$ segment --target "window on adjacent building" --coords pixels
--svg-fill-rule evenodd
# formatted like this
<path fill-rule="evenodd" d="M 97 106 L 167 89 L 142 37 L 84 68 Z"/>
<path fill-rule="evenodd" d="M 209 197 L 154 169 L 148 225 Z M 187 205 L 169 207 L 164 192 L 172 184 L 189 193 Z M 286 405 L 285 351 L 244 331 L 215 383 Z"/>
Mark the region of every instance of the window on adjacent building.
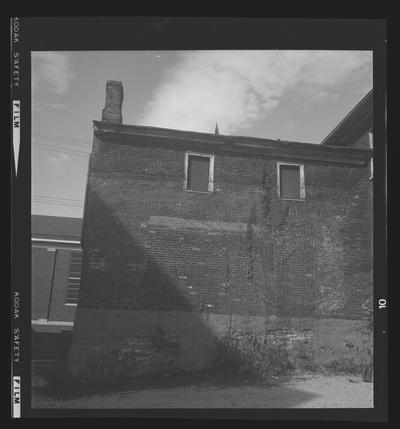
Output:
<path fill-rule="evenodd" d="M 80 285 L 81 278 L 82 258 L 82 252 L 78 251 L 73 251 L 75 252 L 71 252 L 70 267 L 66 294 L 65 305 L 70 306 L 77 306 L 78 302 Z"/>
<path fill-rule="evenodd" d="M 371 129 L 368 134 L 369 142 L 369 147 L 372 151 L 373 149 L 373 132 Z M 370 175 L 369 179 L 372 180 L 373 178 L 373 154 L 371 155 L 370 164 Z"/>
<path fill-rule="evenodd" d="M 187 190 L 202 192 L 213 192 L 213 172 L 214 156 L 210 154 L 205 154 L 186 152 L 185 155 L 185 179 L 184 188 Z"/>
<path fill-rule="evenodd" d="M 297 164 L 290 164 L 278 163 L 278 193 L 279 197 L 286 199 L 305 199 L 304 174 L 304 166 Z"/>

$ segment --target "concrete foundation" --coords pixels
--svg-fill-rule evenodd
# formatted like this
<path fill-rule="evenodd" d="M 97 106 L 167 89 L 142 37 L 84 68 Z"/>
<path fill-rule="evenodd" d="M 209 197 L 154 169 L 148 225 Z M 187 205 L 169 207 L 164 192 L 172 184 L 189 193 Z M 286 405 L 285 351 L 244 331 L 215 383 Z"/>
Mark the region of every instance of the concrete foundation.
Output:
<path fill-rule="evenodd" d="M 351 356 L 356 362 L 363 362 L 366 358 L 366 352 L 361 331 L 362 321 L 341 319 L 293 319 L 272 318 L 268 320 L 260 316 L 233 316 L 210 313 L 199 314 L 194 312 L 172 311 L 148 311 L 81 309 L 78 313 L 77 325 L 86 327 L 75 332 L 70 357 L 70 370 L 73 375 L 85 378 L 119 374 L 128 376 L 149 372 L 161 372 L 179 370 L 193 370 L 205 368 L 210 364 L 215 337 L 220 337 L 228 334 L 252 332 L 263 335 L 266 331 L 271 338 L 286 338 L 288 350 L 296 350 L 296 344 L 306 344 L 312 352 L 316 365 L 322 365 Z"/>

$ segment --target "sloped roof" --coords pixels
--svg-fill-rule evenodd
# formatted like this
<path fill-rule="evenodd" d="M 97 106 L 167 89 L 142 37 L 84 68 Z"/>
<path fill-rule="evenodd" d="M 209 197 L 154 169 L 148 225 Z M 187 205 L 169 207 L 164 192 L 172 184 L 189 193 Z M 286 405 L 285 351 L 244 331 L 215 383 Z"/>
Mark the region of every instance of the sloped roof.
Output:
<path fill-rule="evenodd" d="M 32 238 L 56 239 L 63 240 L 81 240 L 82 222 L 82 218 L 63 217 L 36 215 L 31 215 L 31 230 Z"/>
<path fill-rule="evenodd" d="M 373 89 L 345 116 L 345 117 L 329 134 L 321 143 L 321 145 L 339 146 L 344 147 L 353 145 L 363 134 L 371 129 L 373 125 Z"/>

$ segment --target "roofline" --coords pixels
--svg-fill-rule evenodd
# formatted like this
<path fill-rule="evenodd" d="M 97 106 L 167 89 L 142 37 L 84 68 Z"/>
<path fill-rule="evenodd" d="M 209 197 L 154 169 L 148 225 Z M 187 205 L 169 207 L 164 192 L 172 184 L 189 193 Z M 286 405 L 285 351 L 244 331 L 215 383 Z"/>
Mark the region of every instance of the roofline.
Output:
<path fill-rule="evenodd" d="M 220 151 L 234 153 L 251 156 L 252 155 L 284 159 L 297 159 L 311 161 L 357 165 L 366 165 L 371 157 L 370 151 L 366 149 L 353 148 L 289 141 L 265 139 L 255 137 L 219 135 L 213 134 L 145 126 L 109 123 L 95 120 L 93 123 L 95 136 L 107 138 L 117 142 L 132 143 L 132 137 L 142 137 L 146 139 L 146 144 L 167 145 L 177 147 L 205 147 L 213 152 Z"/>
<path fill-rule="evenodd" d="M 37 214 L 33 214 L 32 212 L 31 217 L 32 218 L 37 217 L 37 218 L 41 217 L 42 218 L 46 217 L 47 218 L 65 219 L 69 220 L 73 219 L 74 220 L 78 220 L 82 221 L 82 217 L 77 217 L 61 216 L 45 215 Z"/>
<path fill-rule="evenodd" d="M 334 136 L 339 133 L 341 129 L 350 124 L 357 119 L 353 117 L 363 113 L 364 105 L 367 110 L 370 105 L 372 112 L 373 90 L 372 88 L 353 108 L 336 126 L 323 140 L 320 145 L 328 145 L 328 141 L 333 140 Z"/>
<path fill-rule="evenodd" d="M 65 244 L 81 244 L 81 241 L 79 240 L 68 240 L 54 239 L 42 238 L 32 237 L 31 240 L 35 242 L 47 242 Z"/>

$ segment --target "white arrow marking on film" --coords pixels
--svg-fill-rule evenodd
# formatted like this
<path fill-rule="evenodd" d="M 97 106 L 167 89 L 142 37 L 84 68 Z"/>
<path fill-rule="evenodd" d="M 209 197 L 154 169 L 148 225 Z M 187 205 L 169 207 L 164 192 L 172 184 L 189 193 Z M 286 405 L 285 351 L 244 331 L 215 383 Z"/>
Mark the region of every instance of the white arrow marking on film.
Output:
<path fill-rule="evenodd" d="M 14 157 L 15 167 L 16 177 L 17 175 L 18 163 L 20 143 L 20 101 L 18 100 L 13 100 L 13 137 Z"/>

